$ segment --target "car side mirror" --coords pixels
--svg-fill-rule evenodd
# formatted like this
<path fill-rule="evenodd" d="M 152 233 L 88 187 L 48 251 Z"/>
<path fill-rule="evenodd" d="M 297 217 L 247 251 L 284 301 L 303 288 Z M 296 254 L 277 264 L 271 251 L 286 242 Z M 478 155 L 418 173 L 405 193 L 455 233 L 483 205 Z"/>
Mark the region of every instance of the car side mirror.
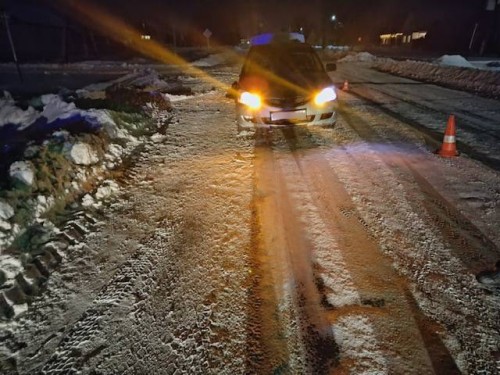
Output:
<path fill-rule="evenodd" d="M 330 72 L 332 71 L 336 71 L 337 67 L 336 63 L 327 63 L 326 66 L 326 71 Z"/>
<path fill-rule="evenodd" d="M 239 88 L 239 83 L 236 81 L 234 81 L 231 86 L 226 93 L 226 97 L 232 99 L 236 99 Z"/>

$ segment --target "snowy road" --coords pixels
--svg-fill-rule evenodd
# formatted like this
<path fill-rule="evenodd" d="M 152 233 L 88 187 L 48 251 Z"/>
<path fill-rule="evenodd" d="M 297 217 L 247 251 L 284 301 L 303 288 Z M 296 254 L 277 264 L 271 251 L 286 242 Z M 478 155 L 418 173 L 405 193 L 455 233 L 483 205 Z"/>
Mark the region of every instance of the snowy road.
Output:
<path fill-rule="evenodd" d="M 498 373 L 500 364 L 499 289 L 477 282 L 476 275 L 494 268 L 500 257 L 500 188 L 498 136 L 499 104 L 459 92 L 413 83 L 387 84 L 400 79 L 354 64 L 339 67 L 333 78 L 353 82 L 353 93 L 340 93 L 338 125 L 333 129 L 287 129 L 259 135 L 255 140 L 235 138 L 234 104 L 218 90 L 175 103 L 175 120 L 164 137 L 150 143 L 133 166 L 118 176 L 122 191 L 111 206 L 81 218 L 80 243 L 72 245 L 61 267 L 50 276 L 48 290 L 4 335 L 7 349 L 15 359 L 1 364 L 5 372 L 26 374 L 40 371 L 47 374 L 68 373 L 98 374 L 137 373 L 241 374 L 245 373 L 390 374 Z M 462 141 L 471 157 L 442 159 L 431 152 L 440 143 L 434 138 L 452 109 L 464 125 Z M 236 68 L 210 69 L 211 75 L 228 84 L 235 80 Z M 432 131 L 422 130 L 425 123 Z"/>
<path fill-rule="evenodd" d="M 454 114 L 457 119 L 457 141 L 459 150 L 495 169 L 500 171 L 500 104 L 498 100 L 481 98 L 469 93 L 452 90 L 431 84 L 423 83 L 375 71 L 365 64 L 339 64 L 338 76 L 343 80 L 347 80 L 351 83 L 350 92 L 388 114 L 416 128 L 437 142 L 441 142 L 448 115 Z"/>

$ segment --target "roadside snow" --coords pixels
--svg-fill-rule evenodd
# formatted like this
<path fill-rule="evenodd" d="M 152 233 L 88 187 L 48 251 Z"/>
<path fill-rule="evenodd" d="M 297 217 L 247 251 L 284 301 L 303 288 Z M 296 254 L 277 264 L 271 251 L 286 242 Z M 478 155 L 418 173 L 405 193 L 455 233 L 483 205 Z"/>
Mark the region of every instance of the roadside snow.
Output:
<path fill-rule="evenodd" d="M 12 229 L 12 225 L 9 222 L 2 219 L 0 219 L 0 231 L 9 231 Z M 1 235 L 1 232 L 0 233 Z"/>
<path fill-rule="evenodd" d="M 112 180 L 106 180 L 97 190 L 95 197 L 98 200 L 102 200 L 106 199 L 110 197 L 114 194 L 119 191 L 119 187 L 117 183 Z"/>
<path fill-rule="evenodd" d="M 450 66 L 468 68 L 474 68 L 474 66 L 462 56 L 458 55 L 444 55 L 439 58 L 435 60 L 435 63 L 440 64 L 438 65 Z"/>
<path fill-rule="evenodd" d="M 65 102 L 59 95 L 51 94 L 42 95 L 40 99 L 44 109 L 40 112 L 30 106 L 25 110 L 17 106 L 14 100 L 8 92 L 4 92 L 4 97 L 0 99 L 0 127 L 9 124 L 17 125 L 17 130 L 21 131 L 26 129 L 35 123 L 38 119 L 42 117 L 46 118 L 48 123 L 51 123 L 58 119 L 66 119 L 76 115 L 81 115 L 82 117 L 94 120 L 95 115 L 102 112 L 95 110 L 86 111 L 77 108 L 74 103 Z"/>
<path fill-rule="evenodd" d="M 25 110 L 22 109 L 16 106 L 14 101 L 12 97 L 6 90 L 3 94 L 3 98 L 0 98 L 0 127 L 7 124 L 17 124 L 22 126 L 31 124 L 39 117 L 39 113 L 33 107 L 29 107 Z"/>
<path fill-rule="evenodd" d="M 443 65 L 419 61 L 396 61 L 389 59 L 379 59 L 373 66 L 375 69 L 404 77 L 422 81 L 435 83 L 456 89 L 467 91 L 490 97 L 500 98 L 500 72 L 466 68 L 458 66 Z"/>
<path fill-rule="evenodd" d="M 193 62 L 192 65 L 198 67 L 211 67 L 216 66 L 222 64 L 227 61 L 227 54 L 223 53 L 219 53 L 219 54 L 210 55 L 210 56 L 203 58 Z"/>
<path fill-rule="evenodd" d="M 74 103 L 68 103 L 63 101 L 58 95 L 52 94 L 42 95 L 41 100 L 44 106 L 43 110 L 40 115 L 46 118 L 49 124 L 57 119 L 62 119 L 70 117 L 75 114 L 79 114 L 81 111 L 77 109 Z"/>
<path fill-rule="evenodd" d="M 96 152 L 91 145 L 81 142 L 71 145 L 69 145 L 69 149 L 67 154 L 70 160 L 74 163 L 78 165 L 83 165 L 88 166 L 99 162 L 99 158 Z"/>
<path fill-rule="evenodd" d="M 14 215 L 14 209 L 7 203 L 1 200 L 0 201 L 0 219 L 5 220 L 7 220 L 13 217 Z"/>
<path fill-rule="evenodd" d="M 167 94 L 163 94 L 164 97 L 171 102 L 181 101 L 182 100 L 191 99 L 195 97 L 196 96 L 190 95 L 177 95 Z"/>
<path fill-rule="evenodd" d="M 6 279 L 6 283 L 10 283 L 19 273 L 23 271 L 24 268 L 20 260 L 15 258 L 10 255 L 0 255 L 0 269 Z"/>
<path fill-rule="evenodd" d="M 339 60 L 338 61 L 339 63 L 352 62 L 371 62 L 376 61 L 377 57 L 367 52 L 360 52 L 358 53 L 350 54 Z"/>
<path fill-rule="evenodd" d="M 23 161 L 19 161 L 12 163 L 9 169 L 9 174 L 12 179 L 19 181 L 26 185 L 31 186 L 34 180 L 34 171 L 32 166 L 29 162 Z"/>

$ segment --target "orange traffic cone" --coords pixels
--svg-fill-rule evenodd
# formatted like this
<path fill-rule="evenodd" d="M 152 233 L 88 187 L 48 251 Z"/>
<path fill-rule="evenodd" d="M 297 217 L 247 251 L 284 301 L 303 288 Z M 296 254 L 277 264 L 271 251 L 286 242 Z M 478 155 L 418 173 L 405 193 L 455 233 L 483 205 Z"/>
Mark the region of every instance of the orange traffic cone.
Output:
<path fill-rule="evenodd" d="M 455 119 L 455 115 L 450 115 L 447 124 L 442 146 L 438 152 L 440 156 L 449 158 L 450 157 L 454 157 L 459 156 L 456 147 L 456 138 Z"/>
<path fill-rule="evenodd" d="M 345 80 L 342 88 L 343 91 L 349 91 L 349 84 L 347 80 Z"/>

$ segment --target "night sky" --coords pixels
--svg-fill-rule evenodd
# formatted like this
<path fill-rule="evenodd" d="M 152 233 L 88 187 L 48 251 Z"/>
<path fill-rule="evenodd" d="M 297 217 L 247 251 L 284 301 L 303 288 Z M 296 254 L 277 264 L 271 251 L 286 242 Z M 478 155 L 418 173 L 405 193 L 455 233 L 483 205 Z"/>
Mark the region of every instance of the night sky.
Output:
<path fill-rule="evenodd" d="M 56 9 L 65 7 L 73 2 L 88 2 L 96 4 L 116 16 L 135 26 L 166 33 L 174 27 L 196 33 L 208 28 L 213 32 L 215 38 L 223 42 L 240 37 L 246 37 L 260 31 L 295 30 L 302 27 L 305 33 L 320 33 L 323 27 L 331 31 L 336 28 L 338 34 L 348 41 L 354 40 L 361 36 L 365 38 L 373 37 L 383 32 L 394 32 L 406 28 L 410 31 L 430 27 L 441 22 L 448 22 L 452 28 L 466 28 L 474 23 L 483 5 L 483 0 L 314 0 L 174 0 L 38 0 L 3 0 L 3 7 L 9 9 L 17 9 L 18 14 L 27 13 L 22 10 L 23 6 L 46 4 Z M 340 24 L 334 25 L 329 20 L 330 14 L 336 14 Z M 77 20 L 79 16 L 69 11 L 69 16 Z M 39 19 L 47 19 L 44 15 Z"/>

